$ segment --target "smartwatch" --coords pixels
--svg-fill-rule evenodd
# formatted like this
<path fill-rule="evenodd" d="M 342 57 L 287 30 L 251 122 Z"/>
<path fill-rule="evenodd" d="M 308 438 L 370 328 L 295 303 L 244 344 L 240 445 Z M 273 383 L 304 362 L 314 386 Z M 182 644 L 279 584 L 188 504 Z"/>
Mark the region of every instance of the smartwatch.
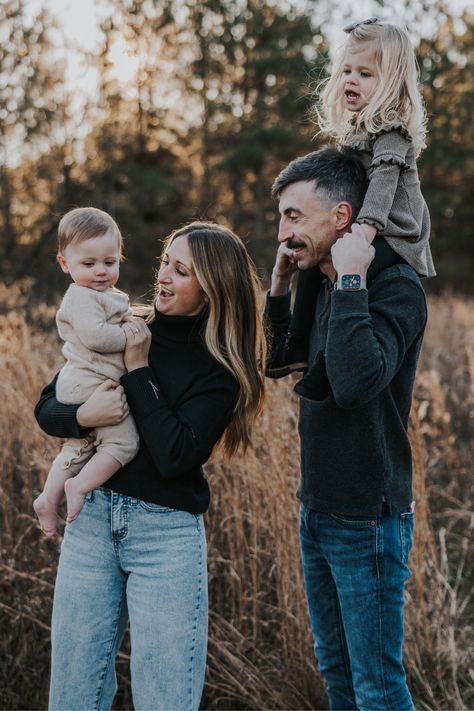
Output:
<path fill-rule="evenodd" d="M 366 278 L 358 274 L 342 274 L 340 277 L 339 275 L 335 284 L 335 289 L 339 290 L 348 291 L 359 291 L 366 288 Z"/>

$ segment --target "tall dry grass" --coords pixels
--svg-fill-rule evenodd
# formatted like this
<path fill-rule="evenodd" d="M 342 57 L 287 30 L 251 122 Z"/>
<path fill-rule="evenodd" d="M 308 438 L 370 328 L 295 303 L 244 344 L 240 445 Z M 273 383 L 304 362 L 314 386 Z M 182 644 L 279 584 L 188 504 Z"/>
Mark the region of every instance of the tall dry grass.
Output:
<path fill-rule="evenodd" d="M 314 664 L 298 552 L 296 487 L 298 479 L 297 403 L 291 392 L 291 382 L 269 382 L 266 407 L 255 432 L 254 444 L 248 455 L 227 466 L 217 455 L 207 468 L 213 494 L 211 509 L 207 517 L 210 590 L 210 637 L 207 674 L 203 709 L 325 709 L 325 695 Z M 413 576 L 407 590 L 407 624 L 406 657 L 410 681 L 418 709 L 469 709 L 474 705 L 472 660 L 469 655 L 474 641 L 472 608 L 473 574 L 467 562 L 472 552 L 472 505 L 474 369 L 474 304 L 452 298 L 431 300 L 431 320 L 420 365 L 411 429 L 414 454 L 417 509 L 416 541 L 411 561 Z M 40 432 L 31 411 L 41 388 L 61 362 L 51 309 L 31 305 L 28 282 L 13 289 L 0 286 L 0 465 L 2 473 L 0 487 L 0 705 L 2 709 L 45 709 L 48 681 L 49 623 L 58 544 L 41 538 L 30 507 L 58 444 Z M 128 645 L 126 641 L 118 660 L 120 691 L 114 708 L 131 709 L 128 675 Z"/>

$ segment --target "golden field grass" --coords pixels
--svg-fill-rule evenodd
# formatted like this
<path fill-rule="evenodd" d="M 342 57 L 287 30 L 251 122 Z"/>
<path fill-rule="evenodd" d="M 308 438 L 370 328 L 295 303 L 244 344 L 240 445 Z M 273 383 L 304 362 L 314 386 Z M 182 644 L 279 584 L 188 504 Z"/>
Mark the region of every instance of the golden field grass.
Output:
<path fill-rule="evenodd" d="M 207 519 L 210 590 L 210 641 L 203 709 L 326 709 L 324 692 L 313 659 L 298 551 L 296 487 L 298 482 L 297 400 L 291 393 L 292 382 L 269 382 L 265 409 L 256 428 L 253 446 L 245 458 L 239 457 L 229 466 L 217 454 L 207 468 L 213 495 Z M 430 321 L 420 362 L 410 431 L 414 450 L 416 510 L 416 539 L 411 561 L 413 575 L 406 592 L 407 631 L 405 652 L 410 685 L 418 709 L 444 711 L 474 708 L 474 677 L 472 654 L 474 637 L 472 552 L 473 534 L 474 302 L 445 297 L 430 299 Z M 0 286 L 0 709 L 41 709 L 46 708 L 49 666 L 49 622 L 59 543 L 43 540 L 32 514 L 32 500 L 39 490 L 59 444 L 39 431 L 31 411 L 42 387 L 61 364 L 60 348 L 53 324 L 54 310 L 31 303 L 29 282 L 13 287 Z M 128 678 L 128 644 L 126 639 L 117 663 L 120 684 L 115 709 L 132 709 Z"/>

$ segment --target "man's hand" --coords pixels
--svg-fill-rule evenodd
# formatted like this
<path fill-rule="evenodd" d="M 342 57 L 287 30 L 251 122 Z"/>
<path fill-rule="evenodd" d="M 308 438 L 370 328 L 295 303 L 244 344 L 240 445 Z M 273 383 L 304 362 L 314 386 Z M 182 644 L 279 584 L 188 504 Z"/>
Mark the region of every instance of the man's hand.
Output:
<path fill-rule="evenodd" d="M 283 296 L 288 293 L 292 276 L 297 270 L 297 264 L 293 257 L 293 251 L 287 247 L 285 243 L 281 243 L 278 249 L 275 264 L 272 273 L 270 296 Z"/>
<path fill-rule="evenodd" d="M 115 425 L 123 421 L 129 413 L 129 409 L 123 387 L 118 383 L 112 380 L 105 380 L 78 409 L 76 415 L 76 420 L 80 427 L 87 428 L 91 428 Z"/>
<path fill-rule="evenodd" d="M 375 250 L 373 246 L 368 244 L 363 228 L 357 224 L 353 224 L 351 233 L 346 233 L 343 237 L 338 239 L 332 247 L 331 252 L 333 266 L 339 276 L 346 274 L 357 274 L 365 278 L 367 274 L 367 270 L 375 255 Z"/>

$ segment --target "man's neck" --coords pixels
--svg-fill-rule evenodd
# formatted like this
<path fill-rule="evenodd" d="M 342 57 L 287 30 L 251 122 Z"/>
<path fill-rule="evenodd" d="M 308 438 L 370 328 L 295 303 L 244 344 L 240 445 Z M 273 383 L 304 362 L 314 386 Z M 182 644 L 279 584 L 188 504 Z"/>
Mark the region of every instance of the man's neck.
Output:
<path fill-rule="evenodd" d="M 333 266 L 332 261 L 326 264 L 320 264 L 320 269 L 321 273 L 322 273 L 329 278 L 331 282 L 335 282 L 337 274 Z"/>

